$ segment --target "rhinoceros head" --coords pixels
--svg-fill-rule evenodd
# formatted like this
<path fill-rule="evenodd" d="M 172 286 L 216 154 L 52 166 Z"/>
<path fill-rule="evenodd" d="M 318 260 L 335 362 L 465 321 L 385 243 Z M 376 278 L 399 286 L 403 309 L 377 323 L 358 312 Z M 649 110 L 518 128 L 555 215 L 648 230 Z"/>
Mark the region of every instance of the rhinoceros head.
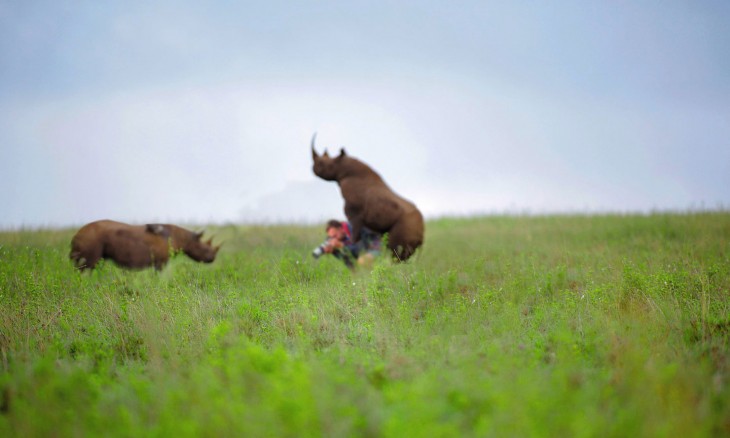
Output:
<path fill-rule="evenodd" d="M 212 238 L 206 241 L 202 241 L 203 231 L 195 232 L 186 229 L 175 225 L 159 224 L 147 224 L 147 231 L 160 236 L 164 238 L 169 239 L 169 243 L 175 251 L 182 251 L 189 257 L 194 260 L 199 262 L 210 263 L 214 261 L 221 245 L 215 246 L 212 245 Z"/>
<path fill-rule="evenodd" d="M 341 149 L 340 154 L 335 158 L 330 157 L 326 150 L 322 155 L 318 155 L 315 149 L 316 132 L 312 138 L 311 145 L 313 161 L 313 171 L 315 175 L 325 180 L 332 181 L 336 181 L 340 179 L 346 160 L 345 161 L 346 154 L 345 150 Z"/>

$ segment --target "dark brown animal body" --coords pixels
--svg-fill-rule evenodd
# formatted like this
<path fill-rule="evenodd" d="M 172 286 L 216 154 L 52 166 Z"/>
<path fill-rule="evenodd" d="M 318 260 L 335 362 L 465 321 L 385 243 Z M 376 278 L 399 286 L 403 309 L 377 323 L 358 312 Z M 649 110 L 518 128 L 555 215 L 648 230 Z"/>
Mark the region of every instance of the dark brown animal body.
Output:
<path fill-rule="evenodd" d="M 363 226 L 380 233 L 388 233 L 388 246 L 398 260 L 406 261 L 424 241 L 424 221 L 421 213 L 413 203 L 401 197 L 391 190 L 380 176 L 366 164 L 347 155 L 342 148 L 339 156 L 332 158 L 325 152 L 319 157 L 315 150 L 316 133 L 312 140 L 313 172 L 320 178 L 338 183 L 345 202 L 344 211 L 352 227 L 352 238 L 356 243 L 360 238 L 360 231 Z"/>
<path fill-rule="evenodd" d="M 101 220 L 84 225 L 72 239 L 70 257 L 79 270 L 93 269 L 100 259 L 110 259 L 123 268 L 140 269 L 152 266 L 159 270 L 168 262 L 170 255 L 182 252 L 194 260 L 209 263 L 215 259 L 219 246 L 213 248 L 211 239 L 206 242 L 201 242 L 202 232 L 196 233 L 175 225 L 165 224 L 130 225 L 110 220 Z"/>

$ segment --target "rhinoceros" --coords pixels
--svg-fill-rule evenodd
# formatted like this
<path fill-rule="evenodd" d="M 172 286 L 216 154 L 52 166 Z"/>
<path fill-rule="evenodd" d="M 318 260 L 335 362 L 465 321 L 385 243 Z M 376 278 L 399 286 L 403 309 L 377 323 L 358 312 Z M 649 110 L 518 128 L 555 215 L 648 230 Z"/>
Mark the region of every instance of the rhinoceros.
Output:
<path fill-rule="evenodd" d="M 422 214 L 414 204 L 395 193 L 373 169 L 361 161 L 348 155 L 342 147 L 338 156 L 330 157 L 326 150 L 322 155 L 318 155 L 315 149 L 316 132 L 311 141 L 314 174 L 327 181 L 337 181 L 345 202 L 344 208 L 345 214 L 352 227 L 352 238 L 354 242 L 359 241 L 362 228 L 366 227 L 378 233 L 388 233 L 388 246 L 397 260 L 406 261 L 424 241 L 424 223 Z"/>
<path fill-rule="evenodd" d="M 182 252 L 195 261 L 210 263 L 214 261 L 220 246 L 212 247 L 212 238 L 205 242 L 201 241 L 203 232 L 194 232 L 175 225 L 163 224 L 131 225 L 110 220 L 100 220 L 82 226 L 72 239 L 70 256 L 78 270 L 94 269 L 100 259 L 110 259 L 123 268 L 140 269 L 152 266 L 159 270 L 165 266 L 171 256 Z"/>

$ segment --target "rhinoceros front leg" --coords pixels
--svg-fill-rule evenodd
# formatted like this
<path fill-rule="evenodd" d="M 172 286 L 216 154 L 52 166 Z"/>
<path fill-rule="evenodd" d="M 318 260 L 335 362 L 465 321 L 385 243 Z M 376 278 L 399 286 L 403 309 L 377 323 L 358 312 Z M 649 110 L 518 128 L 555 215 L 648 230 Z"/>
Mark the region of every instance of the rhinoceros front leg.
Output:
<path fill-rule="evenodd" d="M 363 225 L 363 219 L 359 208 L 354 208 L 349 205 L 345 205 L 345 212 L 348 220 L 351 226 L 351 235 L 353 243 L 360 241 L 361 232 Z"/>

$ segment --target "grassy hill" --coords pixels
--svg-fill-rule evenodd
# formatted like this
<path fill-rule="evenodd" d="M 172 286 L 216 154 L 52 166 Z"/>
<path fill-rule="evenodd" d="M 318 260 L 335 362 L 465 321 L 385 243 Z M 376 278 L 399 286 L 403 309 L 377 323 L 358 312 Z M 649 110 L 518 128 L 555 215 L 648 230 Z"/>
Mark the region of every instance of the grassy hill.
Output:
<path fill-rule="evenodd" d="M 724 213 L 584 216 L 496 217 L 433 220 L 427 223 L 425 247 L 409 263 L 397 265 L 384 260 L 353 273 L 332 257 L 315 260 L 308 254 L 323 238 L 322 227 L 278 226 L 227 226 L 210 229 L 226 243 L 214 265 L 203 265 L 179 256 L 163 271 L 127 272 L 108 262 L 91 275 L 75 273 L 67 256 L 73 230 L 38 230 L 0 233 L 0 436 L 627 436 L 730 436 L 730 213 Z"/>

